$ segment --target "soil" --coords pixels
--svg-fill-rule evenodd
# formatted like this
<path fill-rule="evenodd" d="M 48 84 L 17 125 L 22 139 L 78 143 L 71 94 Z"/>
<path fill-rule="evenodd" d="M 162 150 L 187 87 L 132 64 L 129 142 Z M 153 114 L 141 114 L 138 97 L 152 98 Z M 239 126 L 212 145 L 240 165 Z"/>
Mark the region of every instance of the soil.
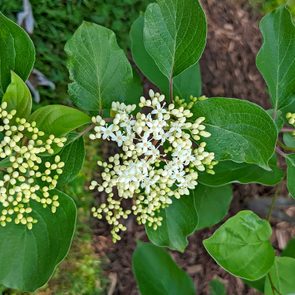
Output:
<path fill-rule="evenodd" d="M 203 94 L 209 97 L 221 96 L 247 99 L 267 108 L 269 107 L 265 84 L 256 67 L 255 62 L 256 55 L 261 45 L 262 40 L 258 27 L 258 22 L 261 16 L 249 6 L 247 1 L 229 0 L 202 0 L 203 5 L 206 11 L 209 28 L 207 46 L 200 64 L 202 72 L 203 84 Z M 104 222 L 93 221 L 94 235 L 94 247 L 103 261 L 104 270 L 110 281 L 108 294 L 132 295 L 139 294 L 136 286 L 131 267 L 131 258 L 137 239 L 147 241 L 143 227 L 137 225 L 131 218 L 128 222 L 128 231 L 123 236 L 119 243 L 113 244 L 110 237 L 109 229 Z M 230 275 L 221 269 L 208 255 L 202 245 L 202 240 L 210 236 L 218 226 L 212 229 L 200 231 L 190 237 L 190 243 L 184 254 L 171 252 L 176 261 L 188 272 L 193 279 L 199 294 L 209 295 L 208 284 L 212 278 L 219 277 L 223 281 L 227 289 L 227 295 L 249 295 L 260 294 L 253 289 L 248 288 L 241 280 Z M 257 185 L 234 185 L 234 197 L 228 217 L 249 206 L 248 201 L 249 197 L 254 198 L 262 196 L 269 196 L 273 194 L 273 189 Z M 273 240 L 278 250 L 282 249 L 286 242 L 295 233 L 288 223 L 275 223 L 275 227 Z M 109 147 L 104 147 L 105 154 L 109 154 Z"/>

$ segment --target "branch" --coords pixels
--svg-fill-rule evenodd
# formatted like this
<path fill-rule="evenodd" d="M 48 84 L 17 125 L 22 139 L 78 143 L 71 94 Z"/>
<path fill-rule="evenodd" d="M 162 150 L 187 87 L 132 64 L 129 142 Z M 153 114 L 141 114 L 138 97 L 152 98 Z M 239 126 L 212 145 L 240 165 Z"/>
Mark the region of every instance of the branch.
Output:
<path fill-rule="evenodd" d="M 291 133 L 295 132 L 295 129 L 294 128 L 290 128 L 286 127 L 284 128 L 282 128 L 280 132 L 285 133 Z"/>
<path fill-rule="evenodd" d="M 276 147 L 276 152 L 284 158 L 288 157 L 287 156 L 287 154 L 282 151 L 279 147 Z"/>
<path fill-rule="evenodd" d="M 285 145 L 285 144 L 278 140 L 277 143 L 280 147 L 287 151 L 294 152 L 295 152 L 295 148 L 289 147 Z"/>

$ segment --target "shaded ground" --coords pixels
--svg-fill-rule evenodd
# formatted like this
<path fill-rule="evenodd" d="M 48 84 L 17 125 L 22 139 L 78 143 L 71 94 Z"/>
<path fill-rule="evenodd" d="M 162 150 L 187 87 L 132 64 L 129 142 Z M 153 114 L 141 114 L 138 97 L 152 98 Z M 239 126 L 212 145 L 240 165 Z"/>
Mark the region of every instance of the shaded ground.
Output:
<path fill-rule="evenodd" d="M 203 93 L 208 96 L 221 96 L 242 98 L 250 100 L 264 107 L 269 107 L 264 83 L 255 66 L 255 58 L 261 43 L 261 39 L 258 25 L 259 15 L 249 7 L 245 1 L 232 0 L 203 0 L 202 2 L 206 10 L 209 24 L 208 44 L 201 62 L 203 81 Z M 144 229 L 138 225 L 131 219 L 128 225 L 128 232 L 123 235 L 122 241 L 116 244 L 112 244 L 108 229 L 103 222 L 94 221 L 94 245 L 98 254 L 104 259 L 105 271 L 110 279 L 109 294 L 133 295 L 138 294 L 131 268 L 131 257 L 137 239 L 146 240 Z M 215 229 L 199 231 L 190 238 L 190 245 L 184 254 L 172 253 L 176 260 L 193 278 L 199 294 L 208 294 L 208 281 L 217 276 L 224 280 L 229 295 L 252 295 L 257 293 L 244 285 L 241 280 L 231 276 L 221 269 L 207 254 L 202 245 L 202 240 L 208 237 Z M 229 217 L 247 206 L 247 197 L 268 196 L 273 194 L 273 189 L 255 185 L 248 185 L 244 186 L 236 185 L 234 189 L 234 200 L 230 210 Z M 280 233 L 274 232 L 274 244 L 281 249 L 292 233 L 289 226 L 285 224 L 279 224 Z M 108 147 L 105 152 L 109 153 Z"/>

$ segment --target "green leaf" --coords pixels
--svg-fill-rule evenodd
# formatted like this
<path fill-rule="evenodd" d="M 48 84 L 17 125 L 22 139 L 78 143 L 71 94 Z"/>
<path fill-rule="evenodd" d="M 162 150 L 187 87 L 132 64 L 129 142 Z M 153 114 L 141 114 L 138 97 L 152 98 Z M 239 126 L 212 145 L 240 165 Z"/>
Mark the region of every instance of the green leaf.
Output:
<path fill-rule="evenodd" d="M 26 118 L 26 119 L 30 116 L 32 107 L 32 99 L 30 91 L 27 86 L 19 76 L 12 71 L 11 72 L 11 82 L 6 90 L 6 91 L 3 96 L 2 102 L 7 102 L 7 110 L 9 111 L 14 110 L 18 111 L 16 115 L 20 118 Z"/>
<path fill-rule="evenodd" d="M 294 81 L 295 71 L 295 64 L 294 60 L 295 52 L 295 44 L 293 41 L 295 38 L 295 28 L 290 13 L 286 7 L 282 6 L 264 17 L 260 24 L 260 29 L 264 38 L 264 42 L 257 56 L 257 66 L 266 81 L 271 97 L 272 104 L 275 111 L 276 111 L 289 104 L 295 93 L 295 85 Z"/>
<path fill-rule="evenodd" d="M 295 259 L 295 238 L 294 238 L 290 240 L 289 241 L 287 245 L 283 251 L 282 250 L 281 256 L 283 256 L 290 257 Z"/>
<path fill-rule="evenodd" d="M 166 251 L 151 244 L 140 242 L 133 254 L 132 261 L 132 266 L 141 295 L 180 295 L 178 294 L 193 295 L 196 293 L 192 279 L 181 269 L 177 265 Z"/>
<path fill-rule="evenodd" d="M 213 135 L 207 140 L 208 146 L 208 150 L 215 152 L 216 160 L 231 160 L 238 163 L 245 163 L 258 165 L 265 169 L 269 169 L 268 163 L 274 152 L 277 138 L 277 129 L 271 117 L 260 107 L 252 103 L 242 100 L 226 98 L 210 98 L 206 100 L 196 103 L 192 110 L 195 117 L 206 117 L 205 123 L 208 131 Z"/>
<path fill-rule="evenodd" d="M 197 97 L 201 96 L 202 90 L 202 84 L 200 67 L 198 63 L 196 63 L 174 78 L 173 84 L 174 88 L 174 96 L 178 96 L 183 99 L 186 99 L 188 102 L 191 96 Z"/>
<path fill-rule="evenodd" d="M 87 111 L 92 111 L 98 113 L 104 109 L 108 109 L 113 101 L 124 101 L 127 99 L 139 99 L 140 93 L 135 93 L 133 98 L 126 96 L 131 93 L 130 88 L 134 86 L 133 75 L 132 68 L 122 49 L 118 46 L 115 35 L 112 31 L 108 29 L 93 23 L 84 22 L 74 34 L 72 38 L 66 43 L 65 50 L 68 56 L 68 68 L 70 73 L 70 77 L 73 82 L 69 86 L 69 92 L 75 104 L 80 108 Z"/>
<path fill-rule="evenodd" d="M 178 75 L 191 66 L 198 62 L 205 48 L 207 27 L 205 14 L 198 0 L 157 0 L 157 3 L 153 3 L 148 6 L 144 18 L 144 45 L 148 53 L 152 58 L 162 73 L 169 79 Z"/>
<path fill-rule="evenodd" d="M 154 84 L 167 96 L 169 95 L 169 82 L 168 78 L 163 75 L 151 57 L 147 52 L 144 46 L 143 34 L 144 22 L 144 18 L 141 14 L 133 24 L 131 28 L 130 34 L 131 44 L 131 49 L 133 58 L 136 64 L 144 75 Z M 197 97 L 201 95 L 201 77 L 200 68 L 198 62 L 196 64 L 186 70 L 175 78 L 173 83 L 174 89 L 174 94 L 184 99 L 188 99 L 192 95 Z"/>
<path fill-rule="evenodd" d="M 33 43 L 27 33 L 23 29 L 13 22 L 7 18 L 0 12 L 0 79 L 0 96 L 1 98 L 10 82 L 11 75 L 11 71 L 13 71 L 25 81 L 28 77 L 33 67 L 35 60 L 35 51 Z"/>
<path fill-rule="evenodd" d="M 270 109 L 266 111 L 274 120 L 275 123 L 277 127 L 278 132 L 282 129 L 285 123 L 285 118 L 286 114 L 285 113 L 284 115 L 282 110 L 278 110 Z"/>
<path fill-rule="evenodd" d="M 152 227 L 146 226 L 146 230 L 149 240 L 158 246 L 164 246 L 177 251 L 184 252 L 185 248 L 187 247 L 188 243 L 187 237 L 192 234 L 195 230 L 198 224 L 198 215 L 196 210 L 194 206 L 194 195 L 192 194 L 189 196 L 183 196 L 179 199 L 174 199 L 172 204 L 166 209 L 162 209 L 159 215 L 163 217 L 162 225 L 155 230 Z"/>
<path fill-rule="evenodd" d="M 250 211 L 240 211 L 237 215 L 227 220 L 220 228 L 216 230 L 214 234 L 203 242 L 206 249 L 216 262 L 227 271 L 233 275 L 239 277 L 252 281 L 257 280 L 265 276 L 272 266 L 274 262 L 275 253 L 269 240 L 271 236 L 272 232 L 270 224 L 266 221 L 261 219 L 257 215 Z"/>
<path fill-rule="evenodd" d="M 295 175 L 295 154 L 291 154 L 286 157 L 287 167 L 287 187 L 289 192 L 294 199 L 295 197 L 295 181 L 294 183 Z"/>
<path fill-rule="evenodd" d="M 221 281 L 217 279 L 214 279 L 209 282 L 210 291 L 210 295 L 226 295 L 226 289 L 224 285 Z"/>
<path fill-rule="evenodd" d="M 84 162 L 85 154 L 84 142 L 83 137 L 80 137 L 80 138 L 67 145 L 63 148 L 59 154 L 61 158 L 61 159 L 65 164 L 65 165 L 63 169 L 63 173 L 59 176 L 58 183 L 58 187 L 61 187 L 67 183 L 71 182 L 78 174 L 80 171 L 82 167 Z"/>
<path fill-rule="evenodd" d="M 0 168 L 4 168 L 11 167 L 11 163 L 9 157 L 8 157 L 4 158 L 4 159 L 0 161 Z M 3 176 L 1 175 L 0 175 L 1 177 Z"/>
<path fill-rule="evenodd" d="M 86 124 L 92 122 L 89 116 L 82 112 L 73 108 L 61 105 L 47 105 L 49 106 L 42 107 L 36 110 L 30 117 L 30 121 L 36 121 L 38 128 L 47 134 L 53 134 L 56 136 L 63 136 L 73 130 Z"/>
<path fill-rule="evenodd" d="M 56 267 L 64 258 L 67 254 L 71 243 L 75 227 L 76 217 L 76 208 L 72 199 L 66 195 L 56 190 L 51 192 L 59 195 L 60 206 L 54 215 L 49 209 L 44 209 L 42 205 L 38 203 L 32 203 L 34 218 L 38 219 L 38 223 L 34 225 L 32 230 L 28 230 L 25 226 L 17 225 L 12 223 L 0 229 L 0 283 L 7 287 L 32 292 L 44 285 L 48 280 L 54 271 Z"/>
<path fill-rule="evenodd" d="M 199 185 L 192 193 L 194 197 L 194 204 L 198 214 L 199 218 L 199 222 L 197 228 L 199 230 L 208 227 L 210 227 L 220 222 L 228 213 L 229 208 L 232 200 L 232 189 L 230 185 L 223 186 L 218 188 L 202 186 L 203 185 Z"/>
<path fill-rule="evenodd" d="M 287 147 L 295 148 L 295 136 L 290 133 L 285 133 L 283 134 L 283 138 L 285 145 L 289 146 Z"/>
<path fill-rule="evenodd" d="M 174 199 L 172 205 L 165 209 L 161 210 L 159 215 L 163 217 L 162 225 L 155 230 L 153 228 L 146 226 L 146 230 L 149 240 L 158 246 L 168 247 L 173 250 L 184 252 L 184 251 L 188 244 L 187 237 L 191 235 L 196 229 L 200 229 L 214 225 L 224 218 L 228 211 L 230 203 L 232 199 L 232 191 L 230 186 L 214 188 L 198 185 L 195 190 L 191 191 L 190 196 L 184 196 L 179 199 Z"/>
<path fill-rule="evenodd" d="M 222 161 L 217 164 L 214 168 L 215 174 L 211 175 L 204 173 L 200 174 L 199 182 L 205 185 L 214 186 L 218 186 L 230 183 L 257 183 L 269 186 L 273 186 L 281 181 L 285 173 L 279 168 L 277 164 L 277 159 L 274 155 L 269 162 L 269 167 L 273 170 L 269 171 L 264 169 L 258 166 L 244 163 L 237 163 L 230 161 Z"/>
<path fill-rule="evenodd" d="M 266 279 L 265 284 L 265 295 L 273 295 L 274 293 L 270 282 L 269 275 L 271 278 L 272 283 L 276 290 L 277 290 L 275 294 L 287 295 L 291 295 L 295 293 L 295 282 L 294 278 L 295 268 L 295 259 L 287 257 L 276 257 L 274 265 L 271 269 L 269 274 Z"/>

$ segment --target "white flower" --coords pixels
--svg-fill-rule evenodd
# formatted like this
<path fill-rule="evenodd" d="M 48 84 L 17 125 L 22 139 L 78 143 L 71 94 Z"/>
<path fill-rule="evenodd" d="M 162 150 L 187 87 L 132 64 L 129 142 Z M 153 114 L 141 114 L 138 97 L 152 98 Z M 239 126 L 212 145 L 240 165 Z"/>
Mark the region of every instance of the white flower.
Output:
<path fill-rule="evenodd" d="M 165 124 L 166 123 L 161 120 L 151 120 L 153 121 L 148 121 L 146 124 L 149 129 L 148 130 L 149 133 L 152 133 L 155 140 L 160 140 L 162 136 L 163 136 L 165 132 L 164 133 L 163 127 Z"/>
<path fill-rule="evenodd" d="M 154 108 L 151 113 L 152 115 L 156 115 L 157 117 L 157 118 L 161 119 L 165 116 L 164 115 L 168 113 L 168 111 L 164 108 L 165 106 L 165 102 L 163 105 L 159 102 L 157 102 L 155 106 L 154 107 Z"/>
<path fill-rule="evenodd" d="M 95 134 L 91 136 L 91 139 L 99 138 L 111 140 L 116 142 L 121 151 L 108 159 L 105 163 L 98 163 L 102 170 L 100 183 L 95 181 L 91 182 L 90 188 L 99 192 L 104 192 L 107 196 L 106 203 L 102 203 L 97 209 L 93 208 L 93 215 L 100 219 L 104 217 L 113 228 L 111 232 L 114 241 L 121 239 L 117 232 L 127 229 L 122 223 L 122 219 L 126 219 L 132 213 L 136 216 L 137 222 L 157 229 L 161 225 L 162 219 L 157 213 L 171 204 L 174 198 L 179 199 L 184 195 L 188 195 L 190 189 L 194 189 L 197 185 L 198 173 L 204 171 L 213 174 L 213 168 L 217 163 L 214 159 L 214 153 L 207 152 L 205 142 L 199 142 L 201 136 L 206 137 L 210 136 L 203 124 L 205 118 L 188 119 L 193 115 L 185 103 L 178 99 L 175 100 L 178 105 L 170 104 L 167 108 L 164 101 L 165 97 L 151 90 L 149 92 L 150 100 L 141 96 L 139 106 L 145 110 L 134 115 L 135 106 L 130 106 L 117 102 L 112 103 L 112 109 L 115 113 L 112 124 L 107 124 L 101 117 L 92 121 L 97 121 L 97 125 L 94 129 Z M 123 199 L 132 199 L 131 209 L 124 209 L 126 204 L 122 205 Z M 193 98 L 191 105 L 198 100 Z"/>
<path fill-rule="evenodd" d="M 114 134 L 116 135 L 112 137 L 113 140 L 117 142 L 118 146 L 121 147 L 126 140 L 128 138 L 124 135 L 123 135 L 121 131 L 118 131 Z"/>
<path fill-rule="evenodd" d="M 102 137 L 104 140 L 112 138 L 112 139 L 115 138 L 115 134 L 113 132 L 113 125 L 111 125 L 107 127 L 103 127 L 103 125 L 100 129 L 100 131 L 102 135 Z"/>
<path fill-rule="evenodd" d="M 153 160 L 157 159 L 160 155 L 160 153 L 158 149 L 153 145 L 151 145 L 147 151 L 145 153 L 146 156 L 151 156 Z"/>
<path fill-rule="evenodd" d="M 135 110 L 136 109 L 136 105 L 125 105 L 124 103 L 116 102 L 112 102 L 112 104 L 111 109 L 115 112 L 117 112 L 123 114 L 125 113 L 128 114 Z"/>
<path fill-rule="evenodd" d="M 138 143 L 137 142 L 136 147 L 140 154 L 144 154 L 148 152 L 147 151 L 153 147 L 153 145 L 151 141 L 149 139 L 149 135 L 148 133 L 144 133 L 144 134 L 140 139 Z"/>

